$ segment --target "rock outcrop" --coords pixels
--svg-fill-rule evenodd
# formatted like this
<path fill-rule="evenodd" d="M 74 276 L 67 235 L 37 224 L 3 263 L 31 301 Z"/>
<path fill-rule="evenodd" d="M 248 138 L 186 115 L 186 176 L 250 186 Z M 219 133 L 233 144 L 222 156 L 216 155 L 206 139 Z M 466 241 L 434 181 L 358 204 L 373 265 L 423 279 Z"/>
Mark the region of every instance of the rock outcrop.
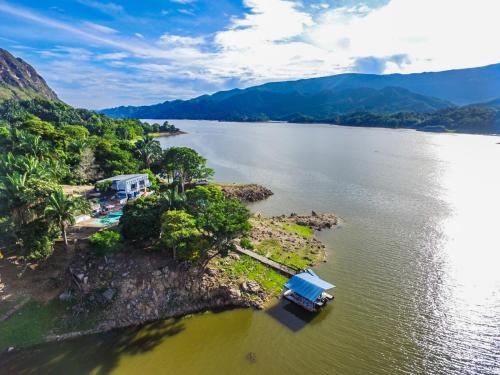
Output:
<path fill-rule="evenodd" d="M 0 100 L 7 99 L 19 99 L 42 98 L 50 100 L 59 100 L 55 92 L 49 87 L 45 81 L 36 71 L 33 67 L 21 59 L 14 56 L 4 49 L 0 48 Z"/>
<path fill-rule="evenodd" d="M 288 222 L 293 223 L 300 225 L 307 226 L 317 231 L 321 231 L 323 229 L 330 229 L 334 226 L 338 224 L 338 219 L 334 214 L 326 213 L 319 214 L 313 211 L 312 211 L 311 215 L 298 215 L 294 213 L 287 217 L 282 215 L 280 218 Z"/>
<path fill-rule="evenodd" d="M 223 192 L 226 198 L 235 198 L 241 201 L 246 203 L 250 203 L 260 201 L 265 199 L 273 195 L 273 192 L 269 189 L 263 186 L 256 184 L 221 184 L 219 185 Z"/>
<path fill-rule="evenodd" d="M 96 329 L 103 331 L 113 328 L 140 324 L 159 319 L 179 316 L 211 309 L 237 307 L 261 307 L 254 300 L 247 298 L 238 281 L 218 277 L 219 270 L 208 268 L 204 270 L 184 264 L 177 264 L 167 259 L 161 254 L 143 253 L 135 251 L 129 253 L 117 253 L 106 257 L 96 258 L 85 252 L 72 263 L 70 270 L 72 277 L 71 295 L 74 295 L 79 302 L 73 306 L 73 314 L 87 314 L 98 311 L 99 319 Z M 258 291 L 258 287 L 250 282 L 246 294 Z"/>

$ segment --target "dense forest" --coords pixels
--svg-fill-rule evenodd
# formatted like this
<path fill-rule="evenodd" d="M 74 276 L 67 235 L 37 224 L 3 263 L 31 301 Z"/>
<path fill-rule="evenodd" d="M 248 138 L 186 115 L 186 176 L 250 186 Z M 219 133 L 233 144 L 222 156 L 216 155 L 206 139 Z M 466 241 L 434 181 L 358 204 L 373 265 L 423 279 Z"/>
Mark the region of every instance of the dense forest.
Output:
<path fill-rule="evenodd" d="M 467 106 L 455 108 L 448 108 L 431 113 L 401 112 L 390 114 L 367 112 L 358 112 L 324 118 L 316 118 L 299 114 L 295 114 L 283 119 L 290 122 L 307 123 L 326 123 L 351 126 L 398 128 L 407 128 L 425 131 L 448 132 L 454 132 L 474 134 L 500 134 L 500 111 L 494 107 L 477 105 L 478 106 Z"/>

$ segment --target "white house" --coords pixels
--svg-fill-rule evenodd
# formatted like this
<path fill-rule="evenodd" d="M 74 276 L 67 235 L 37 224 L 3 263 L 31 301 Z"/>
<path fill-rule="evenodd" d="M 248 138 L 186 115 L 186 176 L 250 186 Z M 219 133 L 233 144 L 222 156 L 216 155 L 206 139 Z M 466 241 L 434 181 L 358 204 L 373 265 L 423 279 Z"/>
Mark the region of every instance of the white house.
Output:
<path fill-rule="evenodd" d="M 119 175 L 115 176 L 99 181 L 99 183 L 106 181 L 112 181 L 112 189 L 118 192 L 122 192 L 126 194 L 130 198 L 136 195 L 141 191 L 145 191 L 149 187 L 152 185 L 147 174 L 129 174 L 127 175 Z"/>

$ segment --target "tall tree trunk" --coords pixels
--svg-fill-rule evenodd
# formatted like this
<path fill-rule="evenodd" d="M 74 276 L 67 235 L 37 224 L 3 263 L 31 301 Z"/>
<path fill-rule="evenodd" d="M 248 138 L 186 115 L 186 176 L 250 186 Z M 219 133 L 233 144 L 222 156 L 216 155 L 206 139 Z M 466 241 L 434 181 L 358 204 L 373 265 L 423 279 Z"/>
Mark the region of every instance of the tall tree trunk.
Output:
<path fill-rule="evenodd" d="M 67 235 L 66 228 L 64 224 L 62 224 L 61 227 L 61 229 L 63 237 L 65 248 L 67 251 L 68 247 L 68 240 Z"/>
<path fill-rule="evenodd" d="M 181 191 L 183 194 L 185 191 L 184 185 L 185 187 L 184 177 L 181 175 L 180 179 Z"/>

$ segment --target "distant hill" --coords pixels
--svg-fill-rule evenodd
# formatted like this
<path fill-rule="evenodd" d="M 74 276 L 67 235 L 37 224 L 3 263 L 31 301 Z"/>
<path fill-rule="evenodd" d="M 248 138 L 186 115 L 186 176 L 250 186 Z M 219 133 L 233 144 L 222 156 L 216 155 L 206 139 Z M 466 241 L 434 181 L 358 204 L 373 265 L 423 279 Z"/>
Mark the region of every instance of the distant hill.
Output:
<path fill-rule="evenodd" d="M 490 107 L 492 107 L 500 110 L 500 97 L 496 99 L 488 102 L 487 103 L 483 103 L 483 105 Z"/>
<path fill-rule="evenodd" d="M 326 77 L 269 83 L 244 89 L 235 89 L 202 96 L 189 100 L 177 100 L 149 106 L 111 108 L 101 111 L 114 117 L 151 118 L 179 118 L 225 120 L 282 120 L 299 115 L 318 119 L 341 114 L 360 112 L 386 113 L 409 112 L 428 113 L 450 107 L 490 101 L 500 97 L 500 64 L 485 67 L 428 73 L 379 75 L 369 74 L 343 74 Z"/>
<path fill-rule="evenodd" d="M 40 98 L 51 100 L 59 100 L 55 92 L 49 87 L 45 81 L 36 71 L 33 67 L 21 59 L 15 57 L 7 51 L 0 48 L 0 100 L 9 99 L 16 99 L 21 100 L 25 99 Z"/>
<path fill-rule="evenodd" d="M 366 111 L 378 113 L 391 113 L 404 111 L 423 112 L 432 112 L 437 110 L 455 106 L 451 102 L 431 97 L 420 95 L 399 87 L 387 87 L 382 89 L 364 88 L 353 88 L 341 90 L 326 90 L 314 93 L 288 92 L 275 92 L 264 90 L 239 90 L 229 95 L 216 94 L 212 96 L 204 96 L 190 100 L 184 101 L 179 100 L 151 106 L 137 107 L 120 107 L 101 111 L 113 117 L 152 118 L 180 118 L 226 120 L 284 120 L 294 113 L 317 118 L 329 117 L 341 113 L 347 113 L 355 111 Z"/>

